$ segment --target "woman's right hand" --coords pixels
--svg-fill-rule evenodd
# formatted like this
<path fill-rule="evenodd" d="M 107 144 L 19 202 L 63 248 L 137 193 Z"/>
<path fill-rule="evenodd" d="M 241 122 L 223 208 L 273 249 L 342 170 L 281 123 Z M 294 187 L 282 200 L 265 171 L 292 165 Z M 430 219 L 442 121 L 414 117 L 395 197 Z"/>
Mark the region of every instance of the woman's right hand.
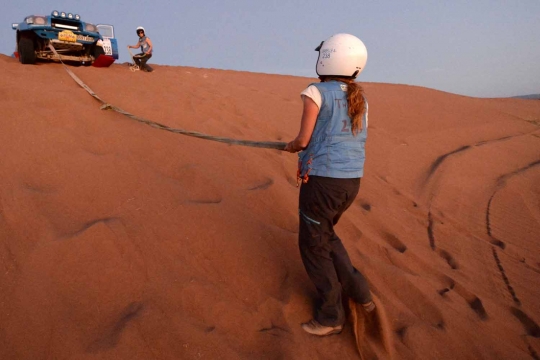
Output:
<path fill-rule="evenodd" d="M 287 144 L 284 150 L 285 151 L 292 153 L 295 153 L 299 151 L 295 149 L 294 142 L 295 142 L 294 140 L 288 143 Z"/>

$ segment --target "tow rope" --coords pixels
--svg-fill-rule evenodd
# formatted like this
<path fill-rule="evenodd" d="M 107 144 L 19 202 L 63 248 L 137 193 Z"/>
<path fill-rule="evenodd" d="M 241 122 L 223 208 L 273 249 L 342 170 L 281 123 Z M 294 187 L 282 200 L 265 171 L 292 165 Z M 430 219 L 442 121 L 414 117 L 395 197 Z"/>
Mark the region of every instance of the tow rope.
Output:
<path fill-rule="evenodd" d="M 140 70 L 140 68 L 136 63 L 134 58 L 134 54 L 132 52 L 130 47 L 128 45 L 128 50 L 132 59 L 133 63 L 132 63 L 129 65 L 130 71 L 135 72 Z"/>
<path fill-rule="evenodd" d="M 76 83 L 89 93 L 92 97 L 99 101 L 102 105 L 99 109 L 104 110 L 112 110 L 128 117 L 134 120 L 158 129 L 189 136 L 214 141 L 235 145 L 281 150 L 285 150 L 286 143 L 282 142 L 262 141 L 240 140 L 223 137 L 213 136 L 197 132 L 174 128 L 149 120 L 136 116 L 104 101 L 66 66 L 60 58 L 60 61 L 67 72 L 73 79 Z M 53 45 L 50 42 L 49 46 L 53 53 L 59 57 L 59 55 Z"/>

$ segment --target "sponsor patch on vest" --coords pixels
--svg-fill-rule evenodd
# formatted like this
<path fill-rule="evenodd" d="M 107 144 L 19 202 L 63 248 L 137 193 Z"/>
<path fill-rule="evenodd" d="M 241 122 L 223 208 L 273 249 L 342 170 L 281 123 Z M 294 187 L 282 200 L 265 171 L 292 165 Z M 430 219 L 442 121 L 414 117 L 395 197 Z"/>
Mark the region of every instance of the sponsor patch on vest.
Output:
<path fill-rule="evenodd" d="M 343 84 L 340 84 L 341 90 L 343 91 L 347 91 L 347 85 Z"/>

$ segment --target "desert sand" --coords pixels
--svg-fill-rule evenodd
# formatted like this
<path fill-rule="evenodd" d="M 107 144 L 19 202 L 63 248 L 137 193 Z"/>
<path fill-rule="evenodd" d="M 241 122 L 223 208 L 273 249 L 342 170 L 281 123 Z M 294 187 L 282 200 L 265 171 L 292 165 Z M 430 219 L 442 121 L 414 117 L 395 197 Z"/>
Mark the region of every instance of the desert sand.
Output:
<path fill-rule="evenodd" d="M 100 110 L 100 104 L 70 78 L 61 64 L 20 65 L 16 59 L 1 55 L 0 60 L 0 106 L 2 110 L 0 140 L 0 359 L 359 359 L 351 321 L 341 334 L 321 339 L 304 333 L 299 324 L 310 319 L 315 291 L 302 266 L 297 245 L 298 224 L 296 174 L 297 156 L 286 152 L 229 145 L 163 131 L 134 121 L 111 110 Z M 359 196 L 336 227 L 356 267 L 366 275 L 384 311 L 394 359 L 540 359 L 540 100 L 471 98 L 415 86 L 363 82 L 370 106 L 366 169 Z M 300 91 L 317 79 L 222 70 L 155 65 L 155 73 L 131 72 L 125 64 L 114 64 L 110 68 L 70 67 L 72 71 L 104 100 L 139 116 L 173 127 L 219 136 L 258 141 L 290 141 L 298 133 L 301 111 Z M 363 345 L 369 347 L 374 336 L 365 336 Z"/>

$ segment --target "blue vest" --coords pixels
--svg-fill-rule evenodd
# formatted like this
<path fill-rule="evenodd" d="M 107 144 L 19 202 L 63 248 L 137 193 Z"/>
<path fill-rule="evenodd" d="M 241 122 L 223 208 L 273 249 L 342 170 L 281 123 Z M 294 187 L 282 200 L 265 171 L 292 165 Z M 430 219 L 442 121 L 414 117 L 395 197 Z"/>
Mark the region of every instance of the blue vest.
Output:
<path fill-rule="evenodd" d="M 348 114 L 348 108 L 346 88 L 346 84 L 336 81 L 313 83 L 320 92 L 323 99 L 311 139 L 306 149 L 299 153 L 299 167 L 301 177 L 312 175 L 335 178 L 358 178 L 363 176 L 363 172 L 365 157 L 365 144 L 367 136 L 367 100 L 365 100 L 366 110 L 362 118 L 362 130 L 354 136 L 351 130 L 351 120 Z"/>

